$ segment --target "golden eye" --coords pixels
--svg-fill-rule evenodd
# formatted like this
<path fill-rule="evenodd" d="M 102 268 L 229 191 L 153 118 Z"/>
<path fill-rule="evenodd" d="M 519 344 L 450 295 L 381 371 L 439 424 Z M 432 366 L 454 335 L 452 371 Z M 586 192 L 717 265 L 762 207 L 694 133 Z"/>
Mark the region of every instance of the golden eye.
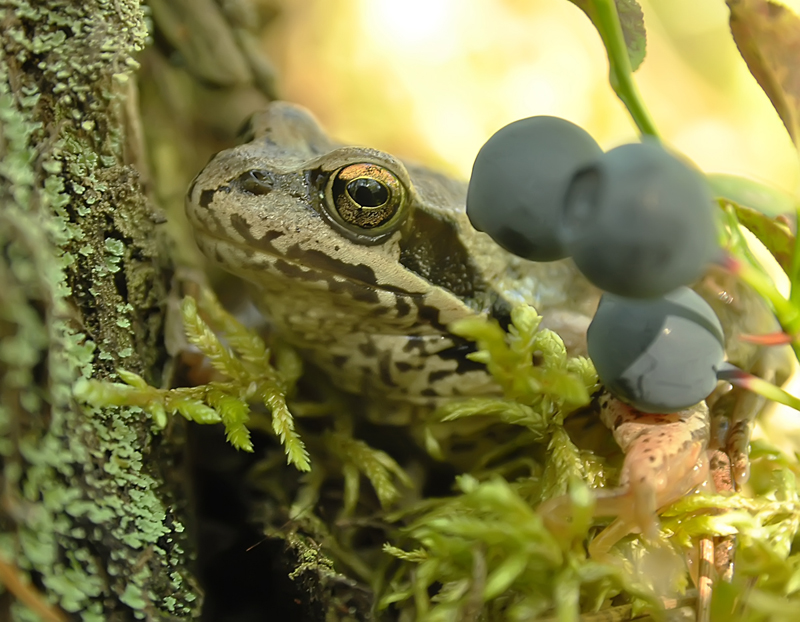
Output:
<path fill-rule="evenodd" d="M 368 163 L 359 163 L 346 166 L 336 172 L 332 179 L 331 190 L 331 198 L 338 216 L 344 224 L 351 225 L 364 230 L 380 229 L 384 233 L 384 227 L 392 225 L 402 210 L 405 200 L 405 190 L 398 178 L 387 169 L 377 165 Z"/>

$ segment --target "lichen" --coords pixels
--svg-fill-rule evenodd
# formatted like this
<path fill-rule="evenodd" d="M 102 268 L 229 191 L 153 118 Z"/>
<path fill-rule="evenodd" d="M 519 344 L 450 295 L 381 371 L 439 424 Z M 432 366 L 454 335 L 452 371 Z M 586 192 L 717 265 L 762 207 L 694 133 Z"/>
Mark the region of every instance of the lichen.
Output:
<path fill-rule="evenodd" d="M 122 101 L 129 96 L 127 77 L 137 66 L 134 55 L 147 38 L 141 7 L 131 0 L 78 3 L 54 0 L 34 3 L 17 0 L 0 3 L 0 200 L 0 247 L 5 250 L 0 266 L 0 447 L 7 502 L 0 517 L 4 553 L 22 573 L 29 574 L 45 600 L 87 621 L 137 619 L 187 619 L 196 616 L 201 599 L 186 568 L 185 529 L 175 510 L 174 486 L 165 486 L 170 457 L 168 443 L 153 445 L 148 417 L 136 409 L 102 411 L 78 405 L 71 397 L 75 379 L 112 373 L 124 355 L 126 365 L 155 380 L 164 357 L 161 334 L 168 267 L 158 259 L 157 236 L 134 170 L 127 161 Z M 30 620 L 34 614 L 18 601 L 8 611 L 12 620 Z"/>

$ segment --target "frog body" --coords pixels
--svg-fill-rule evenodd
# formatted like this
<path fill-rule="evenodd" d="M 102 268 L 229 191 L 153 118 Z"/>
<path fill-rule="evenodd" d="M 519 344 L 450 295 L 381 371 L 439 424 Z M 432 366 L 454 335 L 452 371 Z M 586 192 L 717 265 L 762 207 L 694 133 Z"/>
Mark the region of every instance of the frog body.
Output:
<path fill-rule="evenodd" d="M 429 406 L 455 396 L 496 394 L 500 391 L 483 367 L 466 358 L 474 346 L 447 331 L 450 322 L 477 314 L 488 314 L 507 324 L 511 306 L 522 301 L 533 305 L 576 353 L 585 350 L 584 334 L 600 295 L 567 260 L 543 264 L 527 261 L 508 253 L 470 225 L 463 208 L 467 185 L 374 149 L 343 146 L 328 138 L 310 114 L 293 104 L 276 102 L 252 118 L 244 144 L 217 154 L 194 180 L 187 195 L 187 212 L 201 250 L 211 260 L 255 286 L 255 301 L 281 335 L 346 391 Z"/>

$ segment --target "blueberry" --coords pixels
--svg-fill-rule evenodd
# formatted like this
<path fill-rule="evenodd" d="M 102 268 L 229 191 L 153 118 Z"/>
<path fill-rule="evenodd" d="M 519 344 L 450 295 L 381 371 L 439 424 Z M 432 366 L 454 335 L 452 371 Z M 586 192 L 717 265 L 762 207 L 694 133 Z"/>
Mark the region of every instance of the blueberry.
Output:
<path fill-rule="evenodd" d="M 522 257 L 537 261 L 550 261 L 567 257 L 567 252 L 562 243 L 559 230 L 565 190 L 575 171 L 598 158 L 603 152 L 592 137 L 580 127 L 564 119 L 547 116 L 537 116 L 516 121 L 504 127 L 494 134 L 480 150 L 474 163 L 466 200 L 467 214 L 475 228 L 488 234 L 503 248 Z"/>
<path fill-rule="evenodd" d="M 563 240 L 581 272 L 597 287 L 620 296 L 641 297 L 657 297 L 699 278 L 718 252 L 712 197 L 701 173 L 653 141 L 626 145 L 613 149 L 576 173 L 567 191 L 563 213 Z"/>
<path fill-rule="evenodd" d="M 717 372 L 724 360 L 724 338 L 721 324 L 711 308 L 697 293 L 686 287 L 681 287 L 660 298 L 652 299 L 631 299 L 605 293 L 602 297 L 597 311 L 587 333 L 588 351 L 601 381 L 611 393 L 640 410 L 647 412 L 674 412 L 695 404 L 707 397 L 717 385 Z"/>

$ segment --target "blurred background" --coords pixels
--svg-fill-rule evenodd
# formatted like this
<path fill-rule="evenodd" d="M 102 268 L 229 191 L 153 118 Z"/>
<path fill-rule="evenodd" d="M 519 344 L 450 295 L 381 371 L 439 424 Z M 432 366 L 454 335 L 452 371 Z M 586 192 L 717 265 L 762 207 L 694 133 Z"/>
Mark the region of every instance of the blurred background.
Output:
<path fill-rule="evenodd" d="M 607 59 L 598 34 L 582 12 L 566 0 L 295 0 L 279 4 L 280 12 L 265 33 L 262 44 L 277 68 L 281 97 L 310 107 L 332 134 L 345 142 L 367 144 L 440 167 L 466 178 L 478 149 L 495 130 L 518 118 L 540 114 L 558 115 L 585 127 L 605 149 L 635 139 L 637 133 L 624 108 L 607 85 Z M 647 32 L 647 56 L 635 79 L 662 135 L 707 172 L 725 172 L 750 176 L 796 193 L 800 177 L 796 152 L 772 106 L 747 69 L 728 31 L 728 9 L 722 0 L 642 0 Z M 800 0 L 785 3 L 797 12 Z"/>

